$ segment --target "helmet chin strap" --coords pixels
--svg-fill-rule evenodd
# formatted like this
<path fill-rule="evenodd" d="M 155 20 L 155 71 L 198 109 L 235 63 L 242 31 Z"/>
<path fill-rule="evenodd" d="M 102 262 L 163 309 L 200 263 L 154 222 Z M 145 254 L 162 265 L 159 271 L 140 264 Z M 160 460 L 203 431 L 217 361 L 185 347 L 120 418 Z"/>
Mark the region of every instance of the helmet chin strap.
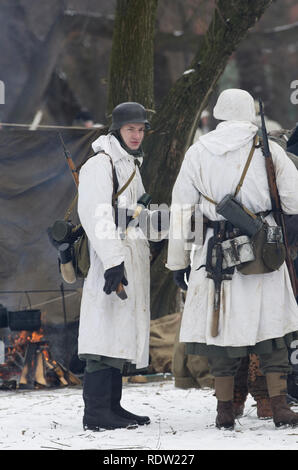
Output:
<path fill-rule="evenodd" d="M 129 148 L 125 143 L 121 135 L 119 130 L 117 129 L 118 130 L 114 130 L 110 133 L 116 137 L 120 144 L 126 151 L 128 153 L 136 158 L 141 157 L 144 155 L 143 150 L 141 144 L 140 147 L 138 149 L 134 150 Z"/>

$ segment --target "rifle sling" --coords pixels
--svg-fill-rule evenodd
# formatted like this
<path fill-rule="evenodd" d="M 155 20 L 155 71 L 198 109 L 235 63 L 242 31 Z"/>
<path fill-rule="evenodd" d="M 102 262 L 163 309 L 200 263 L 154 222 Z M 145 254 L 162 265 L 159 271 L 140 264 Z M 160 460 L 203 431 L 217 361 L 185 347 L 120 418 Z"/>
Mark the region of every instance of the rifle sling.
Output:
<path fill-rule="evenodd" d="M 127 181 L 122 187 L 114 196 L 115 199 L 117 199 L 126 189 L 129 185 L 133 179 L 136 173 L 136 166 L 135 168 L 131 175 Z"/>
<path fill-rule="evenodd" d="M 254 152 L 255 149 L 258 144 L 258 135 L 255 135 L 252 147 L 250 151 L 249 155 L 244 168 L 239 182 L 236 188 L 236 190 L 234 196 L 236 196 L 240 190 L 242 186 L 247 172 L 251 162 Z"/>
<path fill-rule="evenodd" d="M 242 186 L 247 172 L 251 162 L 254 152 L 254 151 L 258 144 L 258 135 L 256 134 L 254 138 L 253 144 L 249 154 L 245 165 L 238 184 L 235 191 L 234 196 L 235 197 L 238 193 L 240 190 Z M 207 196 L 202 193 L 201 193 L 204 198 L 210 202 L 215 205 L 218 203 Z M 254 218 L 257 217 L 253 213 L 243 206 L 243 209 L 250 215 Z"/>

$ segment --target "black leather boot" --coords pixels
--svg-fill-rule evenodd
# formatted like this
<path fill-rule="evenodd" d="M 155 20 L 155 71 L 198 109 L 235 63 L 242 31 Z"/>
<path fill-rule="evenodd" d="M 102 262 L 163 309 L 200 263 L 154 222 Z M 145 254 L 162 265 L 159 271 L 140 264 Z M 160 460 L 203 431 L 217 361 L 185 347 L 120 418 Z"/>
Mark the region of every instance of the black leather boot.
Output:
<path fill-rule="evenodd" d="M 99 431 L 105 429 L 109 430 L 113 429 L 122 428 L 132 429 L 138 427 L 136 420 L 123 418 L 111 410 L 112 384 L 112 368 L 109 368 L 89 373 L 85 371 L 83 385 L 83 398 L 85 406 L 83 420 L 83 426 L 85 430 Z"/>
<path fill-rule="evenodd" d="M 112 411 L 119 416 L 127 419 L 136 421 L 138 425 L 150 424 L 150 418 L 147 416 L 140 416 L 132 413 L 128 411 L 121 407 L 120 403 L 122 395 L 122 376 L 119 370 L 113 367 L 112 378 L 112 402 L 111 400 Z"/>

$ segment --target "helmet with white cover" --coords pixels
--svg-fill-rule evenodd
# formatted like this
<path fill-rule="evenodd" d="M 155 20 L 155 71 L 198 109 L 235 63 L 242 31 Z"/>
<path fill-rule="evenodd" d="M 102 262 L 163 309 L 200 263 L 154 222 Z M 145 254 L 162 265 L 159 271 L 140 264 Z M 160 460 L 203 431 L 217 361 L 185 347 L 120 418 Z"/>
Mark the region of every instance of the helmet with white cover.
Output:
<path fill-rule="evenodd" d="M 213 114 L 215 119 L 227 121 L 243 121 L 255 123 L 256 121 L 256 116 L 255 105 L 253 97 L 246 91 L 241 89 L 225 89 L 219 96 L 216 104 L 213 110 Z"/>

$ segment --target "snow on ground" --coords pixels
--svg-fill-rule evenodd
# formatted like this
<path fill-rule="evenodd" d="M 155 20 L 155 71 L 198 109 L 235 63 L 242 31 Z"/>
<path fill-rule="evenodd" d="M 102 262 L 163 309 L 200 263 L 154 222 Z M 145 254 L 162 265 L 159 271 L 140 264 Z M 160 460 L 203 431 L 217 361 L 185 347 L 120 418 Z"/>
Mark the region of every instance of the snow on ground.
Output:
<path fill-rule="evenodd" d="M 166 380 L 137 384 L 124 384 L 122 405 L 131 411 L 151 416 L 151 425 L 141 426 L 133 430 L 115 430 L 96 433 L 82 430 L 83 403 L 81 387 L 70 387 L 54 389 L 27 391 L 0 391 L 0 450 L 48 450 L 52 449 L 71 450 L 107 450 L 208 450 L 212 449 L 267 450 L 291 450 L 298 449 L 298 428 L 275 429 L 272 420 L 259 420 L 256 415 L 255 401 L 249 396 L 247 401 L 244 415 L 237 423 L 234 431 L 220 431 L 214 425 L 216 413 L 216 400 L 212 389 L 192 389 L 184 390 L 176 388 L 171 378 Z"/>

